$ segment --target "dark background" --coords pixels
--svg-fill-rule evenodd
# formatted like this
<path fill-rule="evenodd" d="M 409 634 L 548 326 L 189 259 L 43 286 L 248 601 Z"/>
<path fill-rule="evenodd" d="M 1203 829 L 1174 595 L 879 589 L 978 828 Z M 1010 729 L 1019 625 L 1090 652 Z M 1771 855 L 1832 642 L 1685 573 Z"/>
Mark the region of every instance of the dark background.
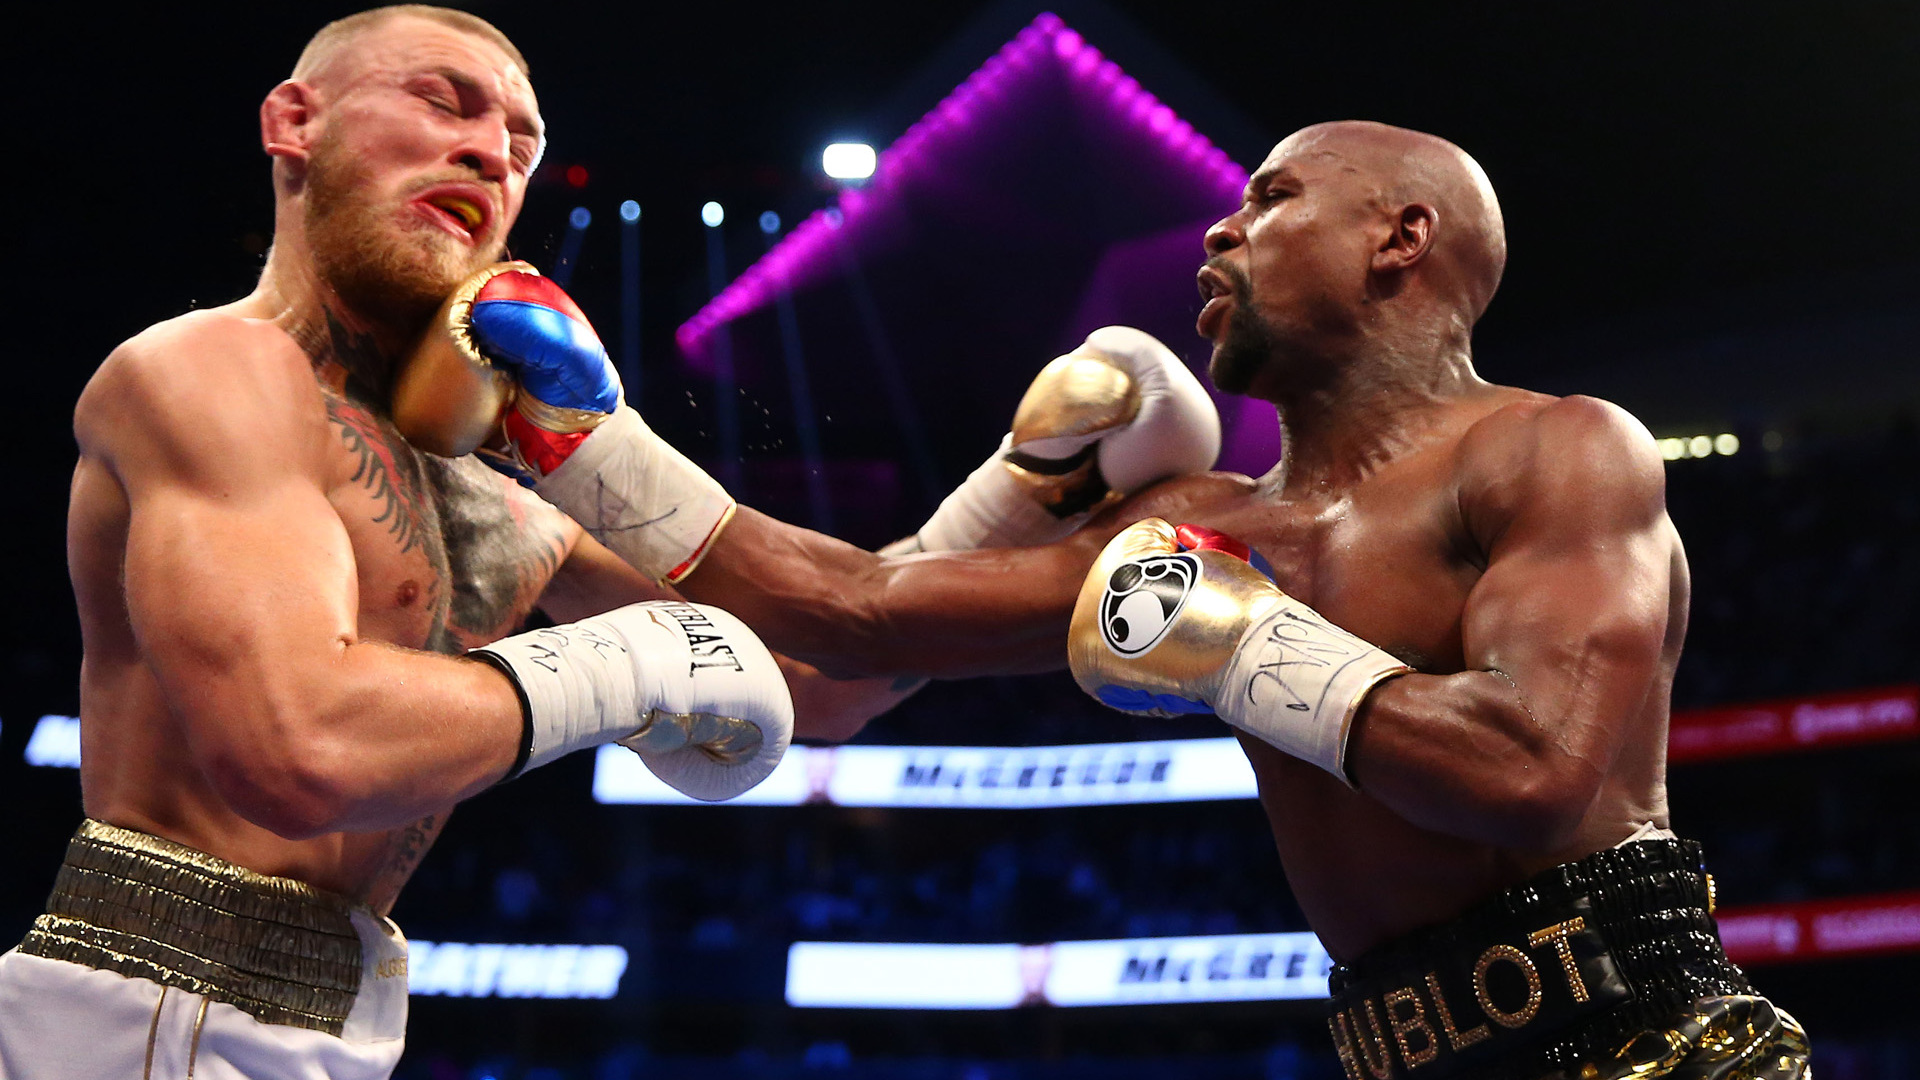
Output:
<path fill-rule="evenodd" d="M 1920 246 L 1920 10 L 1908 4 L 1177 4 L 1119 0 L 1095 14 L 1153 42 L 1224 111 L 1147 82 L 1248 167 L 1285 133 L 1317 120 L 1368 117 L 1439 133 L 1474 153 L 1501 191 L 1512 249 L 1506 281 L 1477 338 L 1487 377 L 1620 399 L 1662 435 L 1716 430 L 1782 434 L 1781 453 L 1674 465 L 1672 501 L 1698 574 L 1695 626 L 1679 689 L 1683 705 L 1912 680 L 1915 496 L 1915 249 Z M 0 678 L 0 806 L 17 826 L 0 879 L 0 940 L 25 929 L 79 809 L 73 774 L 19 765 L 33 717 L 76 711 L 77 636 L 61 546 L 72 400 L 113 345 L 154 321 L 241 296 L 258 272 L 272 211 L 254 109 L 316 27 L 354 5 L 41 9 L 7 31 L 8 285 L 12 500 Z M 1056 1075 L 1079 1054 L 1198 1064 L 1198 1075 L 1319 1075 L 1316 1022 L 1252 1007 L 949 1018 L 796 1015 L 780 1007 L 761 954 L 814 930 L 804 922 L 743 931 L 735 952 L 684 953 L 700 919 L 661 908 L 649 883 L 727 906 L 901 873 L 904 856 L 873 837 L 922 836 L 953 853 L 954 890 L 977 886 L 996 842 L 1035 880 L 1019 816 L 616 809 L 586 804 L 584 759 L 482 800 L 452 829 L 399 914 L 418 937 L 591 941 L 590 893 L 645 913 L 600 927 L 644 954 L 621 1000 L 597 1006 L 421 1002 L 409 1067 L 423 1076 L 510 1074 L 540 1061 L 582 1077 L 624 1053 L 655 1064 L 708 1053 L 752 1074 L 853 1056 L 925 1060 L 932 1075 Z M 883 146 L 1036 11 L 978 4 L 472 5 L 513 37 L 529 59 L 552 141 L 512 243 L 516 254 L 548 266 L 572 206 L 594 210 L 574 290 L 606 329 L 614 320 L 614 207 L 628 197 L 643 204 L 647 419 L 695 457 L 712 457 L 711 394 L 679 366 L 670 334 L 706 297 L 702 201 L 724 202 L 734 270 L 761 250 L 750 218 L 768 207 L 794 220 L 832 198 L 816 172 L 820 145 L 846 135 Z M 1751 901 L 1918 885 L 1900 790 L 1915 762 L 1900 753 L 1683 769 L 1675 776 L 1676 819 L 1748 860 Z M 1831 1038 L 1833 1076 L 1909 1076 L 1909 1026 L 1852 995 L 1911 982 L 1911 958 L 1768 971 L 1762 983 Z M 1020 704 L 1061 699 L 1056 683 L 991 680 L 874 725 L 870 741 L 973 742 L 1120 739 L 1111 721 L 1063 704 L 1025 725 Z M 1147 856 L 1090 835 L 1220 835 L 1230 853 L 1263 828 L 1248 806 L 1062 813 L 1047 826 L 1119 868 Z M 1253 903 L 1220 902 L 1244 930 L 1291 928 L 1276 866 L 1253 855 L 1225 858 Z M 535 872 L 553 901 L 553 924 L 502 923 L 490 888 L 505 868 Z M 981 941 L 1069 931 L 1042 896 L 977 925 Z M 957 482 L 982 448 L 936 446 L 945 483 Z M 1818 632 L 1790 637 L 1768 621 L 1790 603 Z M 833 360 L 818 357 L 815 396 L 832 413 Z M 1204 878 L 1153 903 L 1201 909 Z M 907 495 L 891 525 L 905 532 L 927 508 Z M 788 869 L 738 885 L 757 858 Z M 747 464 L 785 461 L 771 437 Z M 1140 902 L 1142 886 L 1112 886 L 1118 905 Z M 577 163 L 591 179 L 576 191 L 561 176 Z M 758 852 L 701 863 L 700 850 Z M 1823 852 L 1860 849 L 1837 870 Z M 917 383 L 938 403 L 938 372 Z"/>

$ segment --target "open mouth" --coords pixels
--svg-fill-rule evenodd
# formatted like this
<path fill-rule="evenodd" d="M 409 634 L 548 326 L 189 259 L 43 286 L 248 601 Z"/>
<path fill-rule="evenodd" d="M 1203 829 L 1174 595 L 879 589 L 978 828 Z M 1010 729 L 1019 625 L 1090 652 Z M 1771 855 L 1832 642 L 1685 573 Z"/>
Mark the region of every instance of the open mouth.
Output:
<path fill-rule="evenodd" d="M 1233 290 L 1231 285 L 1224 275 L 1211 267 L 1204 267 L 1196 274 L 1196 282 L 1202 301 L 1206 302 L 1224 296 L 1231 296 Z"/>
<path fill-rule="evenodd" d="M 1210 267 L 1203 267 L 1196 276 L 1196 283 L 1203 302 L 1203 307 L 1196 321 L 1196 332 L 1201 336 L 1210 340 L 1215 339 L 1233 301 L 1233 287 L 1224 275 Z"/>
<path fill-rule="evenodd" d="M 486 212 L 476 200 L 454 192 L 438 192 L 421 199 L 422 204 L 430 209 L 448 225 L 470 239 L 478 237 L 486 220 Z"/>

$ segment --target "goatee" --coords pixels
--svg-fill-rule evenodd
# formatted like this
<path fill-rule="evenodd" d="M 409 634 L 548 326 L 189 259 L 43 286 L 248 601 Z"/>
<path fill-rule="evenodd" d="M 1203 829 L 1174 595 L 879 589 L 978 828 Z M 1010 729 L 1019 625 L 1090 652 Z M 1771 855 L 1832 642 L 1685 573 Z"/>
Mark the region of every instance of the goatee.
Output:
<path fill-rule="evenodd" d="M 319 276 L 355 314 L 406 335 L 424 325 L 455 286 L 472 273 L 500 259 L 504 246 L 496 242 L 479 249 L 462 244 L 422 218 L 415 226 L 397 207 L 376 205 L 366 194 L 373 186 L 353 159 L 325 136 L 314 148 L 308 165 L 305 231 Z M 473 181 L 471 174 L 427 178 L 411 186 L 419 190 L 450 179 Z"/>
<path fill-rule="evenodd" d="M 1262 370 L 1272 361 L 1279 348 L 1279 334 L 1254 306 L 1250 281 L 1240 269 L 1222 259 L 1209 260 L 1208 265 L 1226 277 L 1232 286 L 1234 305 L 1227 319 L 1225 334 L 1216 346 L 1209 365 L 1209 375 L 1215 387 L 1225 393 L 1247 394 Z"/>

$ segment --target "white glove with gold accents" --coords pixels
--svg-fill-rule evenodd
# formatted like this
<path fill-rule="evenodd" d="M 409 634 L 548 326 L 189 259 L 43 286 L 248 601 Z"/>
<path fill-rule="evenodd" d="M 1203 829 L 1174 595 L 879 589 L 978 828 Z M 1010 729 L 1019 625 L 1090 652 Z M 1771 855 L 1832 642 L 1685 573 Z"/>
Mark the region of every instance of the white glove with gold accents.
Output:
<path fill-rule="evenodd" d="M 627 562 L 657 581 L 676 582 L 691 573 L 733 513 L 736 504 L 719 483 L 655 434 L 623 400 L 619 376 L 585 315 L 563 290 L 526 263 L 497 263 L 471 276 L 452 293 L 397 376 L 391 403 L 395 425 L 412 444 L 443 457 L 477 453 L 489 464 L 527 485 L 578 521 Z"/>
<path fill-rule="evenodd" d="M 1331 773 L 1351 787 L 1344 760 L 1352 719 L 1365 695 L 1382 680 L 1414 670 L 1395 657 L 1336 626 L 1285 593 L 1247 562 L 1247 546 L 1213 530 L 1148 517 L 1124 529 L 1104 549 L 1079 593 L 1070 628 L 1069 662 L 1078 685 L 1101 702 L 1125 712 L 1161 716 L 1212 711 L 1231 725 Z"/>
<path fill-rule="evenodd" d="M 745 624 L 721 609 L 680 601 L 652 601 L 626 606 L 593 618 L 509 637 L 469 653 L 506 673 L 521 696 L 526 723 L 524 759 L 511 776 L 589 746 L 615 741 L 634 750 L 656 776 L 684 794 L 706 801 L 727 800 L 754 787 L 777 767 L 791 740 L 794 711 L 786 682 L 773 656 Z"/>
<path fill-rule="evenodd" d="M 1141 330 L 1112 325 L 1095 331 L 1075 350 L 1050 362 L 1033 381 L 1017 408 L 1012 430 L 993 454 L 944 500 L 916 535 L 882 549 L 887 554 L 1045 544 L 1069 534 L 1105 501 L 1166 477 L 1206 471 L 1220 454 L 1221 428 L 1217 411 L 1201 384 L 1169 348 Z"/>

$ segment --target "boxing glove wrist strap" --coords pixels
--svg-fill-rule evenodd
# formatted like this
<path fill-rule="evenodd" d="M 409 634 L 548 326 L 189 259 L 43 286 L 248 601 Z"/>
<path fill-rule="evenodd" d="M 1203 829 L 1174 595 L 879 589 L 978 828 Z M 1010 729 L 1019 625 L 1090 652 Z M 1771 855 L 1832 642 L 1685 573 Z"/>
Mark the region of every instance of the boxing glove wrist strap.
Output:
<path fill-rule="evenodd" d="M 623 404 L 591 433 L 558 468 L 538 481 L 534 490 L 578 521 L 624 560 L 657 581 L 676 583 L 696 568 L 734 512 L 735 503 L 720 484 L 650 430 L 634 409 Z"/>
<path fill-rule="evenodd" d="M 1005 457 L 1011 445 L 1010 437 L 1003 439 L 1000 450 L 986 460 L 943 501 L 918 532 L 919 550 L 932 551 L 972 550 L 1016 546 L 1038 546 L 1058 540 L 1072 532 L 1081 518 L 1057 519 L 1028 492 L 1009 470 Z"/>
<path fill-rule="evenodd" d="M 526 730 L 521 755 L 506 780 L 577 750 L 635 734 L 648 723 L 652 709 L 639 703 L 636 672 L 621 635 L 601 617 L 567 625 L 545 628 L 506 638 L 468 654 L 503 671 L 514 684 L 524 711 Z"/>
<path fill-rule="evenodd" d="M 1215 713 L 1227 722 L 1296 757 L 1323 768 L 1349 786 L 1354 785 L 1344 766 L 1352 721 L 1364 696 L 1381 681 L 1414 670 L 1392 655 L 1332 624 L 1311 608 L 1283 594 L 1275 605 L 1242 635 L 1214 696 Z"/>

